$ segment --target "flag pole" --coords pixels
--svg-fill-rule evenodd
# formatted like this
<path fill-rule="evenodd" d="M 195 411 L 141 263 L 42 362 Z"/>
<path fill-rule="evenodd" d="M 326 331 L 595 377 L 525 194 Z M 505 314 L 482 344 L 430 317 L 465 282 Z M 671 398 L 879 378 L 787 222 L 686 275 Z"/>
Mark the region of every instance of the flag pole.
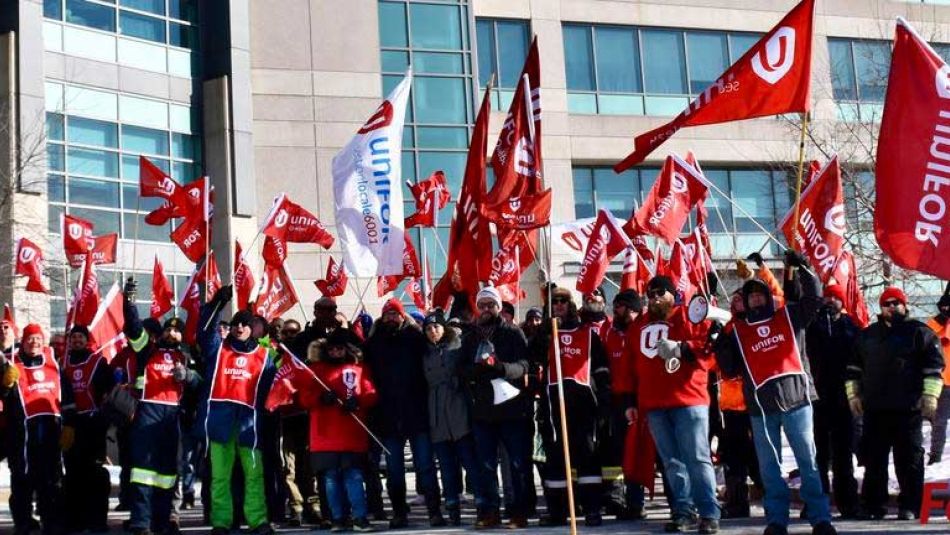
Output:
<path fill-rule="evenodd" d="M 809 119 L 808 111 L 801 113 L 801 123 L 799 145 L 799 153 L 796 185 L 794 207 L 794 217 L 793 221 L 794 231 L 794 236 L 793 243 L 789 244 L 793 249 L 797 250 L 796 245 L 799 234 L 798 227 L 798 222 L 800 215 L 800 202 L 803 180 L 805 152 L 805 140 Z"/>
<path fill-rule="evenodd" d="M 141 217 L 140 211 L 141 191 L 141 184 L 139 194 L 136 199 L 136 210 L 134 230 L 133 243 L 133 257 L 131 269 L 134 271 L 136 266 L 137 252 L 137 241 L 139 233 L 139 221 Z"/>
<path fill-rule="evenodd" d="M 516 245 L 515 248 L 515 260 L 516 268 L 518 271 L 518 275 L 516 281 L 516 289 L 515 294 L 517 298 L 515 305 L 515 319 L 514 323 L 517 324 L 521 316 L 521 280 L 520 257 L 520 246 Z"/>

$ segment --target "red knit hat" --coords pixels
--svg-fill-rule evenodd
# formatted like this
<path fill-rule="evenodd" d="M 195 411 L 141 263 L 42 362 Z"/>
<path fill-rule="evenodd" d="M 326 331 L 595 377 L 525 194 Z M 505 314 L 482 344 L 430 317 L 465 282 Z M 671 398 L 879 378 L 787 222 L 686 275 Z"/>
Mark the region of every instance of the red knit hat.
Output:
<path fill-rule="evenodd" d="M 824 290 L 824 298 L 836 298 L 843 304 L 847 303 L 846 293 L 845 289 L 842 285 L 838 284 L 831 284 L 833 285 L 826 286 Z"/>
<path fill-rule="evenodd" d="M 23 341 L 33 335 L 37 335 L 44 336 L 42 328 L 39 324 L 33 323 L 29 323 L 23 330 L 22 337 Z"/>
<path fill-rule="evenodd" d="M 382 314 L 384 315 L 389 312 L 394 311 L 398 312 L 401 316 L 405 314 L 405 310 L 403 305 L 397 298 L 391 298 L 385 302 L 382 308 Z"/>
<path fill-rule="evenodd" d="M 897 287 L 892 286 L 886 288 L 882 293 L 879 299 L 879 305 L 882 306 L 886 302 L 890 300 L 895 299 L 906 306 L 907 302 L 907 297 L 903 290 Z"/>

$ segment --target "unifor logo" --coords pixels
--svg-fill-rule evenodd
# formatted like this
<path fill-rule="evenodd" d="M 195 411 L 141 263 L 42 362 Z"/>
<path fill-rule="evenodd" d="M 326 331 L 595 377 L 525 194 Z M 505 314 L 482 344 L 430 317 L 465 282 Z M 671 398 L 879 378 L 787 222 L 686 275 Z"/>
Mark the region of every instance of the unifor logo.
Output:
<path fill-rule="evenodd" d="M 80 224 L 76 223 L 70 223 L 68 226 L 68 231 L 69 235 L 72 239 L 76 240 L 80 239 L 83 235 L 83 228 Z"/>
<path fill-rule="evenodd" d="M 515 159 L 514 164 L 516 168 L 515 171 L 520 175 L 528 177 L 535 177 L 535 166 L 534 145 L 525 137 L 520 137 L 515 147 Z"/>
<path fill-rule="evenodd" d="M 757 333 L 761 338 L 765 338 L 769 336 L 770 334 L 770 328 L 766 325 L 761 326 L 757 327 Z"/>
<path fill-rule="evenodd" d="M 74 381 L 79 381 L 83 378 L 83 373 L 81 369 L 76 369 L 75 371 L 74 369 L 72 376 Z"/>
<path fill-rule="evenodd" d="M 774 33 L 765 44 L 763 49 L 758 50 L 752 57 L 752 66 L 754 73 L 768 83 L 774 85 L 788 73 L 794 63 L 795 45 L 795 30 L 791 27 L 783 26 Z"/>
<path fill-rule="evenodd" d="M 640 350 L 643 355 L 648 358 L 655 358 L 658 353 L 658 344 L 659 340 L 668 338 L 669 326 L 664 323 L 652 323 L 643 328 L 640 335 Z"/>
<path fill-rule="evenodd" d="M 277 228 L 281 228 L 285 226 L 288 221 L 289 217 L 287 211 L 282 208 L 278 212 L 275 218 L 274 223 Z"/>
<path fill-rule="evenodd" d="M 162 191 L 168 195 L 172 195 L 175 190 L 175 183 L 171 178 L 167 177 L 163 177 L 159 183 L 159 187 Z"/>
<path fill-rule="evenodd" d="M 22 247 L 20 253 L 20 261 L 24 263 L 30 263 L 34 258 L 36 253 L 34 249 L 27 247 Z"/>
<path fill-rule="evenodd" d="M 342 371 L 341 376 L 344 384 L 348 391 L 352 391 L 356 389 L 357 381 L 357 371 L 351 368 L 347 368 Z"/>
<path fill-rule="evenodd" d="M 566 345 L 571 345 L 573 340 L 572 335 L 567 334 L 563 334 L 560 336 L 560 340 L 561 344 Z"/>
<path fill-rule="evenodd" d="M 937 92 L 940 97 L 946 99 L 950 99 L 950 66 L 944 64 L 936 71 L 935 83 Z"/>
<path fill-rule="evenodd" d="M 45 372 L 41 370 L 37 370 L 32 373 L 32 375 L 34 380 L 39 382 L 44 381 L 45 377 Z"/>
<path fill-rule="evenodd" d="M 836 204 L 829 209 L 825 216 L 824 225 L 827 230 L 839 236 L 843 237 L 845 232 L 846 226 L 845 208 L 843 204 Z"/>
<path fill-rule="evenodd" d="M 387 100 L 380 105 L 374 113 L 360 129 L 357 134 L 364 134 L 377 129 L 385 127 L 391 124 L 394 112 L 392 104 Z"/>
<path fill-rule="evenodd" d="M 235 359 L 235 365 L 240 368 L 242 368 L 246 367 L 247 363 L 247 358 L 242 356 Z"/>
<path fill-rule="evenodd" d="M 522 203 L 520 197 L 514 197 L 510 199 L 509 200 L 509 208 L 513 211 L 518 211 L 520 208 Z"/>
<path fill-rule="evenodd" d="M 672 174 L 671 189 L 672 187 L 673 192 L 679 194 L 684 193 L 688 190 L 688 186 L 686 177 L 681 173 L 674 170 Z"/>
<path fill-rule="evenodd" d="M 171 363 L 173 359 L 173 357 L 169 352 L 168 354 L 167 352 L 163 354 L 163 358 L 166 363 Z"/>

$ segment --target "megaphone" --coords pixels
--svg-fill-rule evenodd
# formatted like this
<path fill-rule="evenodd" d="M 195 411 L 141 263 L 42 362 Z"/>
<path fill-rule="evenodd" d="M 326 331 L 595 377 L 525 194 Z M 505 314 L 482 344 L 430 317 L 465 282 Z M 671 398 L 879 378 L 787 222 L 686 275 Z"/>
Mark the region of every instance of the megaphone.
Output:
<path fill-rule="evenodd" d="M 687 308 L 687 316 L 689 321 L 694 324 L 698 324 L 708 319 L 726 323 L 732 319 L 731 313 L 727 310 L 711 305 L 707 297 L 701 294 L 697 294 L 691 298 Z"/>

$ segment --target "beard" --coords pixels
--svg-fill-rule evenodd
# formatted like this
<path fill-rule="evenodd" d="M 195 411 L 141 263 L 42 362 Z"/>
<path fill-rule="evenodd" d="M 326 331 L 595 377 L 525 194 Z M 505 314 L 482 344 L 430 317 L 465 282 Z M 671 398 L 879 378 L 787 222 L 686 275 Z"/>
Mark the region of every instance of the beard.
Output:
<path fill-rule="evenodd" d="M 668 317 L 673 308 L 673 304 L 672 303 L 657 301 L 651 301 L 648 306 L 648 312 L 651 318 L 655 320 L 663 320 Z"/>
<path fill-rule="evenodd" d="M 498 316 L 495 315 L 490 312 L 486 312 L 479 315 L 477 323 L 480 325 L 487 325 L 493 323 Z"/>

